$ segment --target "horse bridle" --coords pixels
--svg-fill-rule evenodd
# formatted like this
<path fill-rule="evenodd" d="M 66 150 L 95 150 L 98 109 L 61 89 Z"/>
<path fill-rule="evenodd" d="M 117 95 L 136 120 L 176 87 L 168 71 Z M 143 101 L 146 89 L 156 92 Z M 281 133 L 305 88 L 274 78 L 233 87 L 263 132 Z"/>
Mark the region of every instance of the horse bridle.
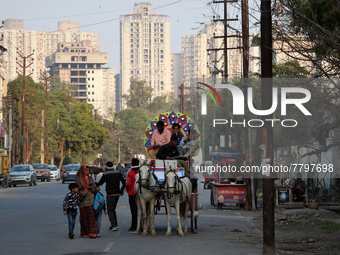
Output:
<path fill-rule="evenodd" d="M 155 179 L 156 185 L 154 186 L 152 186 L 148 183 L 150 182 L 151 174 L 152 174 L 150 168 L 147 170 L 148 172 L 147 178 L 140 178 L 138 181 L 139 185 L 140 193 L 142 193 L 141 187 L 142 188 L 141 182 L 144 181 L 148 182 L 147 183 L 147 184 L 146 188 L 145 186 L 142 187 L 150 190 L 151 190 L 150 188 L 159 186 L 158 185 L 158 181 L 156 177 Z"/>
<path fill-rule="evenodd" d="M 175 195 L 179 194 L 181 195 L 180 199 L 182 199 L 182 194 L 181 190 L 182 190 L 183 190 L 183 184 L 180 180 L 176 173 L 178 171 L 174 170 L 171 169 L 167 171 L 165 175 L 165 184 L 167 192 L 167 196 L 169 200 L 172 196 L 174 194 Z M 169 187 L 168 184 L 167 179 L 167 175 L 169 172 L 173 172 L 175 175 L 175 180 L 174 187 Z M 171 189 L 172 188 L 176 189 L 175 190 L 173 194 L 172 194 L 169 193 L 169 189 Z M 179 185 L 181 185 L 181 189 L 180 188 Z"/>

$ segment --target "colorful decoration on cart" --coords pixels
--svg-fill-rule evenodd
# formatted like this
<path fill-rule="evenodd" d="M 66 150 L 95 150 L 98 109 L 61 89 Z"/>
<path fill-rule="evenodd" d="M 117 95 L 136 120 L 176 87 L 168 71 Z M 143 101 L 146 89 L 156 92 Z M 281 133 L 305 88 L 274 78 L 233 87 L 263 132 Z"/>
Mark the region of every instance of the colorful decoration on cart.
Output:
<path fill-rule="evenodd" d="M 200 134 L 199 130 L 197 126 L 190 118 L 190 117 L 185 114 L 178 112 L 165 112 L 157 116 L 152 120 L 151 120 L 146 129 L 144 135 L 144 145 L 147 152 L 150 147 L 151 149 L 151 142 L 153 131 L 157 129 L 156 124 L 159 120 L 163 121 L 164 123 L 164 127 L 170 130 L 172 134 L 173 133 L 172 126 L 174 123 L 178 123 L 181 127 L 180 131 L 183 135 L 187 137 L 189 132 L 189 129 L 195 130 L 197 135 L 196 139 L 200 139 Z M 195 151 L 195 155 L 198 153 L 199 145 Z"/>

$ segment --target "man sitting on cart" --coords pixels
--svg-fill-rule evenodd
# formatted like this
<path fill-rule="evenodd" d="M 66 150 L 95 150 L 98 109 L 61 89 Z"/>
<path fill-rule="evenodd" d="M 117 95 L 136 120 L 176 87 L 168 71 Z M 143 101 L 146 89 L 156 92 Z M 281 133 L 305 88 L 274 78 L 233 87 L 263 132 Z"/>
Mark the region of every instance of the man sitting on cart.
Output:
<path fill-rule="evenodd" d="M 153 133 L 151 141 L 151 148 L 152 148 L 149 152 L 151 159 L 155 159 L 157 158 L 156 156 L 160 147 L 161 146 L 165 144 L 169 143 L 171 136 L 171 132 L 167 129 L 164 128 L 164 122 L 160 120 L 156 123 L 157 128 Z"/>
<path fill-rule="evenodd" d="M 187 159 L 183 157 L 179 157 L 179 152 L 177 148 L 177 141 L 178 139 L 176 135 L 174 133 L 171 137 L 170 142 L 161 146 L 158 151 L 157 156 L 156 154 L 157 159 L 165 159 L 170 160 L 174 159 L 177 160 L 178 167 L 179 166 L 184 168 L 186 173 L 189 174 L 190 174 L 190 169 L 186 163 L 185 163 L 184 159 Z"/>

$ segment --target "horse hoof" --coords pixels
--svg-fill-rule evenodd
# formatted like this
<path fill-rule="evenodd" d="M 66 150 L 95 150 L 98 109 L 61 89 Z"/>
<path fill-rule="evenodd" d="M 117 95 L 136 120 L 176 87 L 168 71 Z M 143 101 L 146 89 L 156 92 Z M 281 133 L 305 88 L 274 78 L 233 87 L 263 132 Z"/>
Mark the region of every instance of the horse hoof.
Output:
<path fill-rule="evenodd" d="M 147 236 L 147 232 L 143 232 L 143 236 Z"/>
<path fill-rule="evenodd" d="M 166 236 L 170 236 L 171 234 L 171 232 L 166 232 Z"/>
<path fill-rule="evenodd" d="M 181 236 L 184 236 L 183 230 L 182 232 L 181 230 L 178 234 Z"/>
<path fill-rule="evenodd" d="M 154 231 L 150 233 L 154 236 L 156 236 L 156 232 Z"/>

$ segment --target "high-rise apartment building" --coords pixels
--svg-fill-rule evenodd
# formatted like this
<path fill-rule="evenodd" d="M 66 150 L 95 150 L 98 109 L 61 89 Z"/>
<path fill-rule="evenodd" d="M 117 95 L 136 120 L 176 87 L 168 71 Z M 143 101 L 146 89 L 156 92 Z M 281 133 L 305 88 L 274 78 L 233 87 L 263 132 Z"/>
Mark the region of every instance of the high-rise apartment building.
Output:
<path fill-rule="evenodd" d="M 115 103 L 114 99 L 115 95 L 115 74 L 114 70 L 106 69 L 102 66 L 108 62 L 108 53 L 104 53 L 96 51 L 96 48 L 92 46 L 90 41 L 84 40 L 84 41 L 72 43 L 71 42 L 63 43 L 59 43 L 57 51 L 46 58 L 46 66 L 50 69 L 50 73 L 53 73 L 59 76 L 61 80 L 70 83 L 75 89 L 75 96 L 79 102 L 86 101 L 90 104 L 92 104 L 99 114 L 105 117 L 109 116 L 115 108 Z"/>
<path fill-rule="evenodd" d="M 10 19 L 4 20 L 3 28 L 0 32 L 0 37 L 3 36 L 3 41 L 0 42 L 0 45 L 4 46 L 8 51 L 4 60 L 7 61 L 7 69 L 9 80 L 13 80 L 18 76 L 17 71 L 21 71 L 16 59 L 21 60 L 18 56 L 17 51 L 26 56 L 34 53 L 32 57 L 35 60 L 31 61 L 33 63 L 27 71 L 28 73 L 32 73 L 32 78 L 37 82 L 39 81 L 40 73 L 44 71 L 45 67 L 45 58 L 56 51 L 58 43 L 65 42 L 79 42 L 83 40 L 90 41 L 92 46 L 99 52 L 99 35 L 87 32 L 79 32 L 79 23 L 67 21 L 58 22 L 58 31 L 52 32 L 45 32 L 33 30 L 24 30 L 24 24 L 22 20 Z"/>
<path fill-rule="evenodd" d="M 138 77 L 146 81 L 148 86 L 153 87 L 153 96 L 160 96 L 166 93 L 173 92 L 171 80 L 171 66 L 170 43 L 170 26 L 169 15 L 151 14 L 151 3 L 145 2 L 139 2 L 134 4 L 134 13 L 120 16 L 120 81 L 122 94 L 127 94 L 130 86 L 130 77 Z M 122 108 L 126 107 L 123 99 Z"/>
<path fill-rule="evenodd" d="M 183 68 L 182 61 L 182 54 L 180 53 L 172 53 L 171 56 L 171 80 L 173 89 L 174 99 L 177 99 L 178 97 L 179 89 L 178 89 L 182 82 L 182 66 Z"/>

